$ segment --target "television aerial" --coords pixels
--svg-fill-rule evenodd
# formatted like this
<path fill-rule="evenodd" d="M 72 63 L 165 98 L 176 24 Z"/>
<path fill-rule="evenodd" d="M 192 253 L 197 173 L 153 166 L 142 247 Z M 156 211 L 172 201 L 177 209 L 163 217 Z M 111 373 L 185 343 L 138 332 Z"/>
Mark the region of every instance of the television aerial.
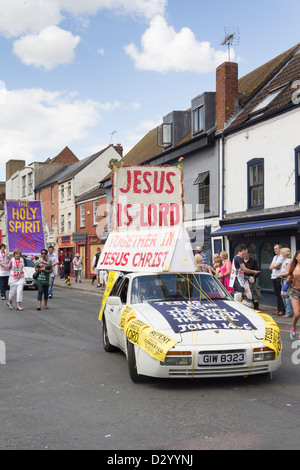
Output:
<path fill-rule="evenodd" d="M 226 27 L 224 28 L 225 34 L 225 38 L 221 44 L 222 45 L 224 45 L 228 47 L 228 59 L 230 63 L 230 47 L 233 45 L 239 45 L 240 37 L 239 27 Z"/>

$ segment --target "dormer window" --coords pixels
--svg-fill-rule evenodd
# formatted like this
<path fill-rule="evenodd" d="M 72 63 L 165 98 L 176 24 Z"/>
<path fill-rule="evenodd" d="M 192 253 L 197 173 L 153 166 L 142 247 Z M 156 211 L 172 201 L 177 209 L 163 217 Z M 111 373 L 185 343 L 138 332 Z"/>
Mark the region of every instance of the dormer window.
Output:
<path fill-rule="evenodd" d="M 268 95 L 257 105 L 256 105 L 250 113 L 249 112 L 250 116 L 254 115 L 259 114 L 266 110 L 267 108 L 283 90 L 286 86 L 286 84 L 285 84 L 270 91 Z"/>
<path fill-rule="evenodd" d="M 167 147 L 172 145 L 172 124 L 170 123 L 165 123 L 157 127 L 157 145 L 160 147 Z"/>
<path fill-rule="evenodd" d="M 204 106 L 200 106 L 202 107 L 197 108 L 194 110 L 193 111 L 193 134 L 200 133 L 198 132 L 203 131 L 204 127 Z"/>

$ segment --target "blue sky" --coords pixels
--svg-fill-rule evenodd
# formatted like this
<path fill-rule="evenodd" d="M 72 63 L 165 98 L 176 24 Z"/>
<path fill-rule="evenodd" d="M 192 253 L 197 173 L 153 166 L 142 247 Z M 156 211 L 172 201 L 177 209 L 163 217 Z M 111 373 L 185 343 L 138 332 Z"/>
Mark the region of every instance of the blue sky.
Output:
<path fill-rule="evenodd" d="M 240 77 L 300 42 L 299 25 L 299 0 L 257 1 L 217 0 L 209 2 L 196 0 L 0 0 L 0 180 L 5 180 L 5 162 L 10 159 L 24 159 L 27 163 L 44 160 L 57 155 L 67 144 L 80 160 L 102 149 L 110 143 L 122 143 L 125 154 L 149 131 L 161 123 L 163 116 L 174 110 L 184 110 L 190 106 L 191 99 L 205 91 L 215 91 L 215 67 L 227 59 L 227 49 L 220 44 L 224 38 L 224 27 L 238 27 L 240 31 L 240 44 L 234 47 L 234 60 L 238 62 Z"/>

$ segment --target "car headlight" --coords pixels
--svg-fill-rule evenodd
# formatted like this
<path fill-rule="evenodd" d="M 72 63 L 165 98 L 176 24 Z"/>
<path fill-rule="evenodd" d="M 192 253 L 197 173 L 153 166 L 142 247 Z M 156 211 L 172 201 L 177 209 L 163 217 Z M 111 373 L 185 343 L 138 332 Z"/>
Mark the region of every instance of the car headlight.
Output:
<path fill-rule="evenodd" d="M 164 362 L 160 362 L 161 365 L 170 366 L 190 366 L 192 363 L 192 352 L 190 351 L 169 351 L 166 355 L 165 360 Z"/>
<path fill-rule="evenodd" d="M 255 348 L 253 351 L 253 362 L 259 362 L 275 360 L 275 351 L 270 348 L 266 347 L 262 347 L 260 348 Z"/>

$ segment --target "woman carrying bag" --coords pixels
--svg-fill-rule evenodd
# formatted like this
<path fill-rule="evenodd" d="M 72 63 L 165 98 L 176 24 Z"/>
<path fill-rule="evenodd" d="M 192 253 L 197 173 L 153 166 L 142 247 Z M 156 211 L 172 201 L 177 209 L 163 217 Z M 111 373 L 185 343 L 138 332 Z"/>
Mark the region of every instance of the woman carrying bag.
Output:
<path fill-rule="evenodd" d="M 36 262 L 36 266 L 35 268 L 38 275 L 35 282 L 38 287 L 38 301 L 37 310 L 41 310 L 41 304 L 42 298 L 44 295 L 44 308 L 47 309 L 49 308 L 47 304 L 48 302 L 48 294 L 50 279 L 50 274 L 52 273 L 53 269 L 51 261 L 47 258 L 48 253 L 46 249 L 41 250 L 41 256 Z"/>

